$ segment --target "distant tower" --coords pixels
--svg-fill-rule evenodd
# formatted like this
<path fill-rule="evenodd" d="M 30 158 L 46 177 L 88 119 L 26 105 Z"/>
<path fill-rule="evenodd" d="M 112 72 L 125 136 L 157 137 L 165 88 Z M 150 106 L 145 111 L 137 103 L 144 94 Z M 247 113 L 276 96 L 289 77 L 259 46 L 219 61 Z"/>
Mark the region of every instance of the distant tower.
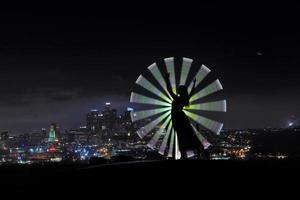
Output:
<path fill-rule="evenodd" d="M 51 123 L 50 128 L 48 139 L 48 143 L 53 143 L 58 141 L 56 133 L 56 124 L 52 124 Z"/>
<path fill-rule="evenodd" d="M 91 132 L 92 133 L 96 133 L 98 132 L 100 127 L 99 120 L 101 116 L 98 110 L 96 109 L 92 109 L 86 116 L 86 126 L 87 130 Z"/>
<path fill-rule="evenodd" d="M 102 112 L 103 116 L 104 124 L 107 130 L 111 132 L 113 129 L 117 119 L 117 110 L 112 108 L 111 104 L 110 102 L 106 102 L 104 109 Z"/>

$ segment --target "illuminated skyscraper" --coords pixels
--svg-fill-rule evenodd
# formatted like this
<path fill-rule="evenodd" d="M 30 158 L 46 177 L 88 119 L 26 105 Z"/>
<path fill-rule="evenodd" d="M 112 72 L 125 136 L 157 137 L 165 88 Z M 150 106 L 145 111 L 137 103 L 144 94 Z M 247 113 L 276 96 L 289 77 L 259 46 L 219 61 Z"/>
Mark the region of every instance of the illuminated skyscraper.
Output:
<path fill-rule="evenodd" d="M 106 102 L 104 106 L 104 108 L 101 113 L 98 109 L 92 109 L 86 116 L 86 127 L 89 132 L 94 133 L 100 133 L 107 136 L 116 128 L 117 114 L 117 110 L 112 108 L 110 102 Z"/>
<path fill-rule="evenodd" d="M 112 108 L 110 102 L 107 102 L 105 105 L 103 112 L 102 110 L 103 118 L 103 124 L 106 130 L 107 128 L 108 132 L 112 132 L 115 127 L 117 118 L 117 110 Z"/>
<path fill-rule="evenodd" d="M 100 123 L 101 115 L 98 110 L 99 109 L 92 109 L 86 116 L 86 126 L 87 130 L 91 132 L 92 133 L 97 133 L 100 129 Z"/>
<path fill-rule="evenodd" d="M 56 124 L 51 124 L 50 127 L 48 138 L 48 143 L 53 143 L 58 141 L 56 130 Z"/>

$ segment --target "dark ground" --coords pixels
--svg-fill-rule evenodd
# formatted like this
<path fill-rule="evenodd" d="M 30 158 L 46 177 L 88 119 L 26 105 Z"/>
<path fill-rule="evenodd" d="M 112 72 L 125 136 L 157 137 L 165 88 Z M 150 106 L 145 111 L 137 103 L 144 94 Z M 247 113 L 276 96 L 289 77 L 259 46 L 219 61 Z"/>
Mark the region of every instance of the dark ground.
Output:
<path fill-rule="evenodd" d="M 107 195 L 113 196 L 119 194 L 131 196 L 141 195 L 146 196 L 150 195 L 154 197 L 161 192 L 165 194 L 195 194 L 201 196 L 217 197 L 221 195 L 234 196 L 240 193 L 255 195 L 262 192 L 267 195 L 286 194 L 296 193 L 300 176 L 300 161 L 287 160 L 277 161 L 194 161 L 157 161 L 131 162 L 119 164 L 96 165 L 92 166 L 76 165 L 51 165 L 21 166 L 17 167 L 9 166 L 2 166 L 0 170 L 0 183 L 1 191 L 5 191 L 9 194 L 26 195 L 31 195 L 48 194 L 51 196 L 59 194 L 61 195 L 78 197 L 82 195 L 85 197 Z"/>

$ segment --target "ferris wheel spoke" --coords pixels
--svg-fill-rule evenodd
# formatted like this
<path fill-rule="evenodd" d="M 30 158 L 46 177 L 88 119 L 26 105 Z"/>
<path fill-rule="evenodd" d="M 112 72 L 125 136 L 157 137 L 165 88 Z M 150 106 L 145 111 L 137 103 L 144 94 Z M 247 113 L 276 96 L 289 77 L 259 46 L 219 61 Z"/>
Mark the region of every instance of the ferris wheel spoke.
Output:
<path fill-rule="evenodd" d="M 162 108 L 152 109 L 140 111 L 134 112 L 129 113 L 131 114 L 131 118 L 133 122 L 150 117 L 157 114 L 162 113 L 171 109 L 170 107 L 166 107 Z"/>
<path fill-rule="evenodd" d="M 200 132 L 200 130 L 199 132 L 191 122 L 191 124 L 198 138 L 203 145 L 204 149 L 206 149 L 210 146 L 212 145 L 208 142 L 208 141 Z"/>
<path fill-rule="evenodd" d="M 174 58 L 172 57 L 168 58 L 165 58 L 164 60 L 168 73 L 170 73 L 170 81 L 173 92 L 176 93 L 176 87 L 177 89 L 175 73 Z"/>
<path fill-rule="evenodd" d="M 167 111 L 167 112 L 163 114 L 154 120 L 138 130 L 137 132 L 140 137 L 141 138 L 142 138 L 146 135 L 152 130 L 165 118 L 170 115 L 171 111 Z"/>
<path fill-rule="evenodd" d="M 168 99 L 171 100 L 173 99 L 170 97 L 168 92 L 166 88 L 166 84 L 164 80 L 165 80 L 160 71 L 158 68 L 157 64 L 155 63 L 151 64 L 148 68 L 148 69 L 156 80 L 168 95 Z"/>
<path fill-rule="evenodd" d="M 188 58 L 183 58 L 183 62 L 181 68 L 180 81 L 180 85 L 186 85 L 187 78 L 191 68 L 191 63 L 192 65 L 193 60 Z"/>
<path fill-rule="evenodd" d="M 163 99 L 169 103 L 172 103 L 171 99 L 168 97 L 161 91 L 156 87 L 149 81 L 146 78 L 141 75 L 140 75 L 136 82 L 136 84 L 137 84 L 144 88 L 153 94 Z"/>
<path fill-rule="evenodd" d="M 196 74 L 193 79 L 196 79 L 195 87 L 197 87 L 207 75 L 209 73 L 210 73 L 211 70 L 204 65 L 203 64 Z M 191 92 L 192 86 L 192 81 L 189 85 L 188 90 L 190 92 Z"/>
<path fill-rule="evenodd" d="M 167 125 L 170 123 L 171 119 L 171 115 L 170 114 L 161 126 L 159 131 L 157 131 L 148 143 L 147 146 L 152 149 L 154 149 L 160 137 L 165 134 L 166 130 L 165 130 Z"/>
<path fill-rule="evenodd" d="M 223 124 L 219 122 L 209 119 L 199 115 L 186 110 L 184 110 L 184 111 L 188 117 L 189 117 L 196 122 L 200 124 L 206 128 L 212 131 L 217 134 L 219 134 L 223 126 Z"/>
<path fill-rule="evenodd" d="M 159 100 L 149 97 L 139 94 L 133 92 L 131 93 L 130 102 L 135 103 L 147 104 L 156 105 L 165 106 L 170 107 L 171 105 L 172 104 Z"/>
<path fill-rule="evenodd" d="M 205 103 L 193 104 L 183 109 L 188 110 L 198 110 L 209 111 L 226 112 L 227 107 L 226 106 L 226 100 L 222 100 L 218 101 L 210 102 Z"/>
<path fill-rule="evenodd" d="M 209 95 L 223 89 L 223 88 L 219 80 L 218 79 L 216 80 L 198 92 L 191 97 L 190 102 L 192 102 Z"/>
<path fill-rule="evenodd" d="M 172 121 L 170 121 L 170 122 L 167 129 L 166 134 L 165 133 L 161 146 L 160 144 L 159 154 L 163 155 L 165 154 L 165 150 L 167 146 L 168 141 L 170 136 L 170 134 L 172 127 Z"/>

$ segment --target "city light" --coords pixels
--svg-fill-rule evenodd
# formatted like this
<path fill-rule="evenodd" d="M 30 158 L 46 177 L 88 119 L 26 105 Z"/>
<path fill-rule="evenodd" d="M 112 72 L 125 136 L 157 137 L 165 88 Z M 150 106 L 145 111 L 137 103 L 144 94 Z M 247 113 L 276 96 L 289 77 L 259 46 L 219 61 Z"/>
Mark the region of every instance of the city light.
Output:
<path fill-rule="evenodd" d="M 132 112 L 130 111 L 134 111 L 134 109 L 130 107 L 127 107 L 127 111 Z"/>
<path fill-rule="evenodd" d="M 89 163 L 90 159 L 95 158 L 100 158 L 111 160 L 116 156 L 121 155 L 132 156 L 134 160 L 149 159 L 148 154 L 153 152 L 153 155 L 163 155 L 172 158 L 175 150 L 176 159 L 180 159 L 181 155 L 178 143 L 178 138 L 176 133 L 172 128 L 172 122 L 170 112 L 170 107 L 163 107 L 148 111 L 129 111 L 125 109 L 123 114 L 117 115 L 117 111 L 112 108 L 108 110 L 104 106 L 102 110 L 99 108 L 95 116 L 92 111 L 87 113 L 86 124 L 76 129 L 63 132 L 54 124 L 49 125 L 49 127 L 41 129 L 39 133 L 26 134 L 18 136 L 6 135 L 3 140 L 0 140 L 0 163 L 26 164 L 53 162 L 63 162 L 67 161 Z M 267 133 L 279 133 L 288 131 L 285 135 L 291 133 L 291 134 L 300 130 L 296 128 L 290 129 L 267 129 L 247 130 L 249 129 L 237 130 L 233 129 L 227 130 L 223 130 L 221 135 L 212 134 L 211 130 L 218 132 L 219 128 L 218 122 L 211 121 L 193 113 L 189 109 L 183 110 L 193 119 L 208 127 L 208 130 L 198 129 L 193 123 L 192 126 L 198 138 L 209 153 L 212 160 L 223 160 L 234 159 L 243 160 L 256 158 L 271 159 L 285 159 L 291 156 L 286 152 L 257 152 L 253 136 L 260 134 L 263 136 L 272 135 Z M 188 150 L 187 155 L 188 159 L 193 159 L 197 158 L 198 153 L 194 150 Z M 220 101 L 214 107 L 221 111 L 224 107 L 224 102 Z M 210 109 L 210 106 L 196 107 Z M 131 118 L 138 118 L 137 122 L 132 121 Z M 146 139 L 139 139 L 138 135 Z M 159 115 L 152 120 L 151 117 Z M 114 123 L 114 127 L 109 125 Z"/>

